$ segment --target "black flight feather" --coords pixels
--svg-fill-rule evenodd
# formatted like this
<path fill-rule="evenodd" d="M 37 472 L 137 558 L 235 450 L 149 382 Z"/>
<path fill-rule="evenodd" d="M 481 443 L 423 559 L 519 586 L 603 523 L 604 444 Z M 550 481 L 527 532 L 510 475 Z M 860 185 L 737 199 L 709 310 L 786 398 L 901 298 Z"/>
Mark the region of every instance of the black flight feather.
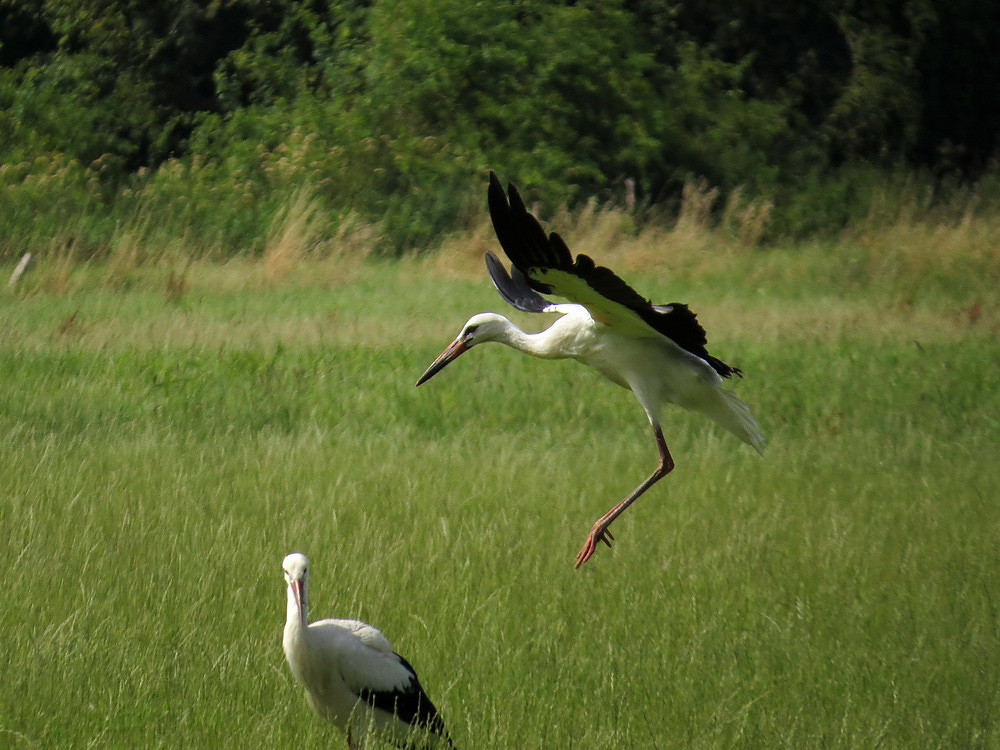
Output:
<path fill-rule="evenodd" d="M 685 304 L 655 305 L 638 293 L 608 268 L 596 265 L 588 255 L 578 253 L 575 262 L 564 240 L 555 232 L 547 235 L 536 218 L 527 210 L 515 186 L 509 183 L 506 195 L 498 178 L 491 172 L 488 193 L 488 203 L 492 221 L 499 241 L 509 259 L 531 289 L 544 294 L 554 293 L 553 286 L 532 278 L 531 268 L 554 269 L 577 276 L 603 297 L 631 310 L 653 329 L 670 339 L 681 348 L 709 363 L 721 377 L 743 375 L 741 371 L 710 355 L 706 349 L 707 337 L 696 316 Z M 494 277 L 494 281 L 504 298 L 511 302 Z"/>
<path fill-rule="evenodd" d="M 397 690 L 379 691 L 363 689 L 358 692 L 361 700 L 373 707 L 394 715 L 400 720 L 412 726 L 422 728 L 445 739 L 449 748 L 453 746 L 440 715 L 421 685 L 414 670 L 404 657 L 394 652 L 394 654 L 411 676 L 409 683 Z"/>
<path fill-rule="evenodd" d="M 486 266 L 491 279 L 498 292 L 510 305 L 525 312 L 540 313 L 545 311 L 551 303 L 542 297 L 531 288 L 529 280 L 525 276 L 517 267 L 513 266 L 509 276 L 502 263 L 493 252 L 487 251 L 485 255 Z"/>

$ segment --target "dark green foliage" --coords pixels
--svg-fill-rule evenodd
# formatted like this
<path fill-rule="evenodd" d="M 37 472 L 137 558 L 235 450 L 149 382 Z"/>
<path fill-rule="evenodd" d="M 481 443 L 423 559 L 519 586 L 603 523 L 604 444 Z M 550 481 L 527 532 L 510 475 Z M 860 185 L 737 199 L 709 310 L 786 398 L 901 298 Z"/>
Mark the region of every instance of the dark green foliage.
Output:
<path fill-rule="evenodd" d="M 8 242 L 21 238 L 25 210 L 48 212 L 47 201 L 84 203 L 121 220 L 140 206 L 185 215 L 185 230 L 226 251 L 261 248 L 268 217 L 297 189 L 308 189 L 330 214 L 378 223 L 387 251 L 423 248 L 461 221 L 488 168 L 524 184 L 529 198 L 557 204 L 592 197 L 622 201 L 624 179 L 634 179 L 642 202 L 674 204 L 688 179 L 776 201 L 772 231 L 799 234 L 837 229 L 857 212 L 846 193 L 864 192 L 872 171 L 910 169 L 976 180 L 991 168 L 1000 121 L 994 99 L 996 4 L 980 0 L 891 0 L 861 6 L 836 0 L 716 3 L 699 0 L 554 3 L 537 0 L 518 2 L 311 0 L 144 1 L 0 0 L 0 160 L 26 173 L 68 163 L 88 188 L 85 200 L 31 187 L 10 202 L 19 215 L 4 216 Z M 0 185 L 9 195 L 25 190 L 23 184 L 5 173 Z"/>

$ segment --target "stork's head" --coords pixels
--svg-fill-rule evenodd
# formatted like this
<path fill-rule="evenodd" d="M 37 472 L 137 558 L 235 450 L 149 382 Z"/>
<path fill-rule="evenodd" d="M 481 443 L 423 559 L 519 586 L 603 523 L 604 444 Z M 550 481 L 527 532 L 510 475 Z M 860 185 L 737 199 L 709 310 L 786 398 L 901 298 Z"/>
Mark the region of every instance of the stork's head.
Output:
<path fill-rule="evenodd" d="M 294 580 L 305 580 L 308 566 L 308 560 L 304 554 L 298 553 L 291 553 L 286 556 L 283 561 L 283 567 L 285 579 L 289 584 Z"/>
<path fill-rule="evenodd" d="M 490 341 L 497 341 L 503 337 L 511 325 L 508 319 L 498 314 L 492 313 L 480 313 L 469 319 L 453 342 L 439 355 L 416 382 L 417 387 L 426 381 L 463 353 L 477 344 Z"/>
<path fill-rule="evenodd" d="M 283 565 L 284 575 L 289 595 L 289 606 L 293 605 L 301 622 L 305 626 L 306 618 L 306 584 L 308 568 L 308 559 L 302 553 L 291 553 L 284 558 Z"/>

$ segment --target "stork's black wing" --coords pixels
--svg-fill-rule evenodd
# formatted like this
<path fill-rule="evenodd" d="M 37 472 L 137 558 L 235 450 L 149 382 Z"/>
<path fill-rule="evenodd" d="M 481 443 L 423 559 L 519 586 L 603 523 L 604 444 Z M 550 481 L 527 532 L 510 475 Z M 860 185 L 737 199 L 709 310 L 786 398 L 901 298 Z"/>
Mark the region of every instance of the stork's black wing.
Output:
<path fill-rule="evenodd" d="M 449 738 L 442 718 L 422 687 L 413 668 L 406 659 L 397 653 L 393 652 L 401 664 L 411 674 L 411 680 L 405 686 L 392 690 L 377 691 L 368 689 L 360 689 L 359 696 L 365 703 L 395 715 L 403 722 L 440 736 L 447 742 L 448 747 L 454 747 Z"/>
<path fill-rule="evenodd" d="M 608 268 L 596 265 L 588 255 L 579 254 L 574 261 L 568 247 L 557 233 L 546 234 L 538 221 L 527 209 L 513 184 L 509 184 L 507 195 L 495 174 L 491 172 L 488 199 L 490 214 L 499 241 L 509 259 L 531 289 L 541 293 L 558 295 L 587 308 L 596 320 L 633 336 L 649 335 L 650 329 L 668 338 L 681 348 L 707 361 L 720 376 L 727 377 L 741 372 L 709 354 L 706 348 L 707 338 L 694 313 L 684 304 L 654 305 L 639 294 Z M 498 283 L 491 267 L 490 273 L 502 295 L 517 308 Z"/>
<path fill-rule="evenodd" d="M 514 265 L 509 275 L 502 263 L 492 251 L 486 251 L 485 260 L 488 272 L 493 283 L 500 295 L 512 306 L 521 311 L 539 313 L 549 311 L 552 304 L 534 291 L 525 275 Z"/>

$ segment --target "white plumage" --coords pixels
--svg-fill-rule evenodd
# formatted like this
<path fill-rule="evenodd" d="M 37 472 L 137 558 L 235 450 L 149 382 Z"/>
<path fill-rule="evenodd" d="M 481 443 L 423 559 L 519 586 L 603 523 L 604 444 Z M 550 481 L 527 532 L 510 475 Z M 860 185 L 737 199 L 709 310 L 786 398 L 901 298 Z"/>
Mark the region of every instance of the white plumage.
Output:
<path fill-rule="evenodd" d="M 307 589 L 308 559 L 300 553 L 291 553 L 284 559 L 283 566 L 287 589 L 287 614 L 283 637 L 283 649 L 292 674 L 304 686 L 309 704 L 319 715 L 345 731 L 350 750 L 360 750 L 370 735 L 378 734 L 400 747 L 413 748 L 453 747 L 441 719 L 408 662 L 393 650 L 392 645 L 381 631 L 361 621 L 345 619 L 327 619 L 307 623 Z"/>
<path fill-rule="evenodd" d="M 575 261 L 558 233 L 546 234 L 511 184 L 506 195 L 496 176 L 490 173 L 489 208 L 499 242 L 513 265 L 510 275 L 493 253 L 486 253 L 487 268 L 494 284 L 506 301 L 521 311 L 561 315 L 551 326 L 537 334 L 527 334 L 502 315 L 484 312 L 470 318 L 454 341 L 432 363 L 417 382 L 419 386 L 475 344 L 495 341 L 540 358 L 573 358 L 594 369 L 618 385 L 631 390 L 647 414 L 656 440 L 660 460 L 654 472 L 626 497 L 595 522 L 576 560 L 576 568 L 593 556 L 599 541 L 609 545 L 613 539 L 608 527 L 637 498 L 675 467 L 661 430 L 662 411 L 668 403 L 703 414 L 762 453 L 766 440 L 745 402 L 721 387 L 724 378 L 743 373 L 707 353 L 706 334 L 685 304 L 653 305 L 608 269 L 596 265 L 587 255 L 578 255 Z M 571 300 L 574 304 L 552 304 L 538 292 L 555 294 Z"/>

